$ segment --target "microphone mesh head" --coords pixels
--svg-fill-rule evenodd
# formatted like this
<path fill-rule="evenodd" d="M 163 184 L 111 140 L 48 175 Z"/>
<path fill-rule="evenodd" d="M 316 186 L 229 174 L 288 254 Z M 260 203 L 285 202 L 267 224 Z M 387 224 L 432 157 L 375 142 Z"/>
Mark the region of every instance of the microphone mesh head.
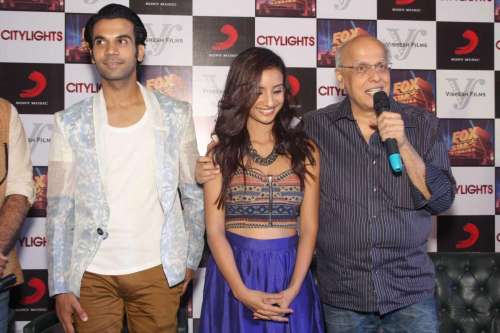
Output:
<path fill-rule="evenodd" d="M 381 113 L 381 112 L 390 110 L 390 103 L 387 94 L 383 91 L 377 91 L 373 96 L 373 98 L 374 108 L 377 114 Z"/>

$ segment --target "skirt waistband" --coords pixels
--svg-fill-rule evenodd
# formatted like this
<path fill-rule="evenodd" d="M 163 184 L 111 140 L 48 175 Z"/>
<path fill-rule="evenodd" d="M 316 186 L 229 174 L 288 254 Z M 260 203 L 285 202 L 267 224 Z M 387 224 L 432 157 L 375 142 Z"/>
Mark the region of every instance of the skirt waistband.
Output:
<path fill-rule="evenodd" d="M 226 231 L 226 237 L 231 245 L 250 250 L 258 251 L 273 250 L 283 250 L 296 249 L 298 242 L 298 237 L 297 235 L 289 237 L 280 238 L 272 239 L 258 239 L 242 236 L 232 232 Z"/>

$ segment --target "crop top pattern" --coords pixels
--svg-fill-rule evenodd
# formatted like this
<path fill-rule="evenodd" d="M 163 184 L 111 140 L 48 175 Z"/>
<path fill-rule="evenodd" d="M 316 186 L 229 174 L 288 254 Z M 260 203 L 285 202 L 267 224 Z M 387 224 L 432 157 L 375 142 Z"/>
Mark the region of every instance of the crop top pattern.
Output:
<path fill-rule="evenodd" d="M 235 228 L 296 228 L 301 205 L 303 198 L 303 191 L 301 190 L 299 177 L 294 173 L 292 169 L 287 170 L 278 175 L 267 176 L 254 169 L 246 169 L 244 178 L 243 170 L 239 169 L 234 175 L 231 180 L 227 197 L 225 203 L 225 225 L 226 229 Z"/>

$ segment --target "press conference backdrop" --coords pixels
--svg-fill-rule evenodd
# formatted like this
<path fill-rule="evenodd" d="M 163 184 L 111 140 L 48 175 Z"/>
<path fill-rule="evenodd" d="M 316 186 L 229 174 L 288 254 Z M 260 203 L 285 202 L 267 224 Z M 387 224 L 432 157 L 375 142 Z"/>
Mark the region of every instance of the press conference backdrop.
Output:
<path fill-rule="evenodd" d="M 468 251 L 487 252 L 500 251 L 500 167 L 495 158 L 500 148 L 495 139 L 500 128 L 500 102 L 497 84 L 500 80 L 500 18 L 500 0 L 160 0 L 115 0 L 139 13 L 148 31 L 146 58 L 140 74 L 141 82 L 148 87 L 192 104 L 200 153 L 205 154 L 229 64 L 238 53 L 251 46 L 267 47 L 281 55 L 290 69 L 287 79 L 297 108 L 302 112 L 309 112 L 346 98 L 335 79 L 335 51 L 339 44 L 357 35 L 372 35 L 382 40 L 391 51 L 393 64 L 391 93 L 397 101 L 421 107 L 441 118 L 441 124 L 457 183 L 457 196 L 452 209 L 435 218 L 433 232 L 429 240 L 429 251 Z M 47 293 L 47 266 L 45 229 L 48 149 L 52 130 L 52 114 L 98 91 L 99 79 L 89 60 L 88 48 L 82 40 L 82 29 L 89 16 L 111 0 L 0 0 L 0 95 L 10 100 L 19 111 L 31 145 L 36 191 L 36 200 L 17 243 L 26 283 L 15 291 L 12 304 L 16 310 L 16 329 L 20 330 L 24 323 L 52 308 Z M 196 332 L 201 308 L 204 268 L 198 272 L 193 289 L 187 299 L 190 332 Z"/>

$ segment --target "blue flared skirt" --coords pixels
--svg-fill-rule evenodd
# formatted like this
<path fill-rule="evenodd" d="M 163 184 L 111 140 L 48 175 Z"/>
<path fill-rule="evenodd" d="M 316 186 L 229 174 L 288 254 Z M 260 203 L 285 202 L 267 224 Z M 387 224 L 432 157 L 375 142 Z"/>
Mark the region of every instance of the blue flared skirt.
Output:
<path fill-rule="evenodd" d="M 299 293 L 290 306 L 294 312 L 288 316 L 288 323 L 252 319 L 252 311 L 247 308 L 234 297 L 227 283 L 218 268 L 211 255 L 207 265 L 200 322 L 200 333 L 324 333 L 323 316 L 317 287 L 310 272 L 306 276 Z M 244 237 L 227 231 L 226 236 L 232 248 L 236 264 L 244 284 L 251 289 L 272 293 L 276 293 L 286 289 L 292 276 L 296 260 L 296 252 L 298 240 L 298 236 L 267 240 L 262 240 Z"/>

